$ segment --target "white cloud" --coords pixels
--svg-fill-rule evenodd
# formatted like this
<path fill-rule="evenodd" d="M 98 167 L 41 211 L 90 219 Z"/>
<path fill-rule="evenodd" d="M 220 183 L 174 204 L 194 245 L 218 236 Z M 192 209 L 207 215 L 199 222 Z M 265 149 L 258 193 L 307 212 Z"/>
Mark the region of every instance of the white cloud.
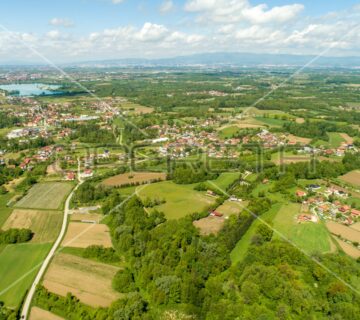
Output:
<path fill-rule="evenodd" d="M 115 4 L 119 4 L 125 1 L 123 0 L 112 0 L 112 3 Z"/>
<path fill-rule="evenodd" d="M 228 24 L 221 26 L 219 30 L 220 33 L 224 34 L 228 34 L 232 33 L 235 29 L 235 25 L 233 24 Z"/>
<path fill-rule="evenodd" d="M 46 33 L 46 37 L 48 37 L 50 39 L 55 40 L 60 38 L 61 36 L 60 32 L 57 30 L 52 30 Z"/>
<path fill-rule="evenodd" d="M 260 24 L 272 22 L 281 23 L 294 19 L 302 10 L 303 12 L 304 6 L 300 4 L 287 5 L 280 7 L 274 7 L 267 11 L 268 7 L 266 4 L 262 4 L 255 7 L 247 8 L 242 11 L 244 18 L 255 24 Z"/>
<path fill-rule="evenodd" d="M 255 6 L 251 6 L 248 0 L 188 0 L 185 5 L 185 10 L 189 12 L 194 12 L 200 14 L 198 21 L 204 22 L 205 21 L 211 21 L 220 23 L 225 22 L 229 23 L 234 22 L 246 21 L 257 24 L 268 23 L 281 23 L 295 18 L 304 8 L 304 6 L 300 4 L 296 4 L 274 7 L 269 10 L 267 4 L 262 4 Z"/>
<path fill-rule="evenodd" d="M 50 20 L 49 23 L 51 25 L 59 27 L 59 26 L 68 28 L 74 26 L 74 23 L 70 20 L 66 18 L 54 18 Z"/>
<path fill-rule="evenodd" d="M 222 4 L 223 1 L 219 1 L 218 0 L 218 4 L 215 2 L 217 2 L 216 0 L 189 0 L 185 5 L 185 10 L 190 12 L 194 12 L 205 11 L 214 10 L 222 6 L 223 2 Z M 221 4 L 219 4 L 220 2 L 221 2 Z"/>
<path fill-rule="evenodd" d="M 165 14 L 166 13 L 170 12 L 171 11 L 175 8 L 174 4 L 172 0 L 165 0 L 161 5 L 159 9 L 161 13 Z"/>
<path fill-rule="evenodd" d="M 136 39 L 143 41 L 157 41 L 163 39 L 165 36 L 169 31 L 165 26 L 152 23 L 148 22 L 143 25 L 143 27 L 135 35 Z"/>
<path fill-rule="evenodd" d="M 179 27 L 153 22 L 147 22 L 140 26 L 126 25 L 120 25 L 116 28 L 111 28 L 93 31 L 82 35 L 74 34 L 70 28 L 66 34 L 58 18 L 55 29 L 43 34 L 37 33 L 12 33 L 0 32 L 0 62 L 10 58 L 22 60 L 33 54 L 25 47 L 23 42 L 33 46 L 49 59 L 70 61 L 98 59 L 136 57 L 165 57 L 205 52 L 238 51 L 276 53 L 317 54 L 327 48 L 331 48 L 327 55 L 359 55 L 360 49 L 360 34 L 358 24 L 360 14 L 353 9 L 313 18 L 295 19 L 304 7 L 296 4 L 277 7 L 268 7 L 264 5 L 250 6 L 248 0 L 188 0 L 185 9 L 195 14 L 187 17 L 188 24 L 173 24 Z M 193 21 L 200 17 L 204 24 L 198 24 Z"/>

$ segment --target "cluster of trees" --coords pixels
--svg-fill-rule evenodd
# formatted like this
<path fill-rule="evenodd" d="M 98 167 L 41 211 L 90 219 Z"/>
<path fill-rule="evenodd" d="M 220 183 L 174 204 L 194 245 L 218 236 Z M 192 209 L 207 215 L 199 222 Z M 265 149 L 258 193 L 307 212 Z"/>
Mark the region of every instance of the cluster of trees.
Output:
<path fill-rule="evenodd" d="M 142 203 L 134 196 L 121 208 L 112 213 L 110 223 L 115 247 L 130 261 L 129 268 L 118 272 L 113 282 L 114 288 L 121 292 L 135 292 L 141 297 L 140 292 L 146 292 L 147 299 L 143 297 L 140 301 L 148 301 L 143 304 L 141 319 L 148 317 L 152 319 L 157 318 L 159 308 L 153 309 L 151 313 L 146 306 L 165 306 L 178 305 L 193 313 L 200 315 L 204 300 L 204 291 L 207 281 L 226 270 L 230 265 L 229 253 L 251 224 L 254 218 L 251 214 L 243 213 L 238 216 L 232 216 L 226 221 L 223 229 L 218 236 L 201 237 L 197 229 L 193 226 L 191 217 L 186 217 L 182 219 L 167 221 L 156 212 L 150 215 L 145 213 Z M 249 209 L 259 215 L 268 210 L 270 206 L 269 200 L 264 199 L 254 199 L 250 204 Z M 130 302 L 126 301 L 125 306 Z"/>
<path fill-rule="evenodd" d="M 106 199 L 110 196 L 114 195 L 118 195 L 118 191 L 115 189 L 109 188 L 100 184 L 96 185 L 93 180 L 88 180 L 81 184 L 76 191 L 72 200 L 73 203 L 79 206 L 79 205 L 90 204 L 101 200 Z"/>
<path fill-rule="evenodd" d="M 88 143 L 109 144 L 115 142 L 115 138 L 112 131 L 107 130 L 102 128 L 96 123 L 89 122 L 85 124 L 75 124 L 77 123 L 68 124 L 67 126 L 74 130 L 70 136 L 71 141 L 77 139 L 81 142 Z"/>
<path fill-rule="evenodd" d="M 25 140 L 27 141 L 23 141 L 20 143 L 18 139 L 13 139 L 9 140 L 5 138 L 0 139 L 0 147 L 1 149 L 5 149 L 9 151 L 17 152 L 22 150 L 33 149 L 41 148 L 47 146 L 52 145 L 55 143 L 53 139 L 49 138 L 37 137 L 38 138 L 30 139 Z"/>
<path fill-rule="evenodd" d="M 275 192 L 280 191 L 286 191 L 286 189 L 295 185 L 297 179 L 310 179 L 331 178 L 335 178 L 348 172 L 360 168 L 360 153 L 346 153 L 341 162 L 319 161 L 315 160 L 308 162 L 291 163 L 284 166 L 282 171 L 278 169 L 280 168 L 275 166 L 265 169 L 258 177 L 258 181 L 261 181 L 265 178 L 276 180 L 278 180 L 275 184 L 272 190 Z"/>
<path fill-rule="evenodd" d="M 253 237 L 253 244 L 250 248 L 245 259 L 237 265 L 231 268 L 229 272 L 212 279 L 207 283 L 206 294 L 204 305 L 207 310 L 207 315 L 211 314 L 213 319 L 234 319 L 241 315 L 241 319 L 357 319 L 360 309 L 360 297 L 348 287 L 314 261 L 318 259 L 341 278 L 347 281 L 352 277 L 359 279 L 360 274 L 358 265 L 348 257 L 337 255 L 328 255 L 317 257 L 313 260 L 305 256 L 290 244 L 282 241 L 276 240 L 269 241 L 272 235 L 265 227 Z"/>
<path fill-rule="evenodd" d="M 102 246 L 97 245 L 93 245 L 88 247 L 83 250 L 82 255 L 85 258 L 89 258 L 98 260 L 102 262 L 109 263 L 115 263 L 120 261 L 120 257 L 119 256 L 113 248 L 105 248 Z"/>
<path fill-rule="evenodd" d="M 0 320 L 16 320 L 17 318 L 17 316 L 18 310 L 16 310 L 5 307 L 4 303 L 1 300 L 0 302 Z"/>
<path fill-rule="evenodd" d="M 328 132 L 343 132 L 348 134 L 351 136 L 356 136 L 359 134 L 357 129 L 352 128 L 351 126 L 337 125 L 336 123 L 330 122 L 320 121 L 322 122 L 308 121 L 308 120 L 301 124 L 294 122 L 287 122 L 283 124 L 284 131 L 293 134 L 297 136 L 315 139 L 320 139 L 325 141 L 329 140 Z"/>
<path fill-rule="evenodd" d="M 46 175 L 47 167 L 48 166 L 50 162 L 46 161 L 48 162 L 39 163 L 35 164 L 32 170 L 25 173 L 25 178 L 17 185 L 16 189 L 22 191 L 26 191 L 32 186 L 37 183 L 40 178 Z"/>
<path fill-rule="evenodd" d="M 11 244 L 27 242 L 27 241 L 31 240 L 31 239 L 33 235 L 32 231 L 29 229 L 19 229 L 13 228 L 5 231 L 1 230 L 0 231 L 0 244 Z"/>
<path fill-rule="evenodd" d="M 231 215 L 227 221 L 225 222 L 224 226 L 220 232 L 219 238 L 225 245 L 230 252 L 234 248 L 236 244 L 246 232 L 254 220 L 270 209 L 272 203 L 266 198 L 260 198 L 258 199 L 253 199 L 249 204 L 247 210 L 243 212 L 239 215 Z"/>
<path fill-rule="evenodd" d="M 79 302 L 77 298 L 69 293 L 64 297 L 55 294 L 50 292 L 44 287 L 38 285 L 34 298 L 33 303 L 38 306 L 42 308 L 60 316 L 66 319 L 72 320 L 87 319 L 85 320 L 96 319 L 108 319 L 113 314 L 114 310 L 107 309 L 103 308 L 94 309 L 90 308 Z"/>
<path fill-rule="evenodd" d="M 203 163 L 194 163 L 192 166 L 186 163 L 181 164 L 177 164 L 170 176 L 170 177 L 175 183 L 180 184 L 189 184 L 211 180 L 218 178 L 218 174 L 210 172 L 205 168 Z"/>
<path fill-rule="evenodd" d="M 142 200 L 142 202 L 143 206 L 147 208 L 152 208 L 159 205 L 166 203 L 166 200 L 164 199 L 156 198 L 152 199 L 148 197 Z"/>
<path fill-rule="evenodd" d="M 22 172 L 22 170 L 18 167 L 12 168 L 5 166 L 0 166 L 0 186 L 2 186 L 8 182 L 21 176 Z M 0 192 L 2 193 L 6 193 L 6 189 L 5 188 L 1 188 Z"/>
<path fill-rule="evenodd" d="M 0 114 L 0 128 L 9 128 L 13 127 L 19 123 L 20 121 L 21 120 L 17 117 L 13 116 L 6 112 L 1 111 Z"/>
<path fill-rule="evenodd" d="M 121 281 L 128 281 L 130 286 L 138 289 L 146 290 L 152 303 L 159 305 L 179 303 L 200 305 L 202 300 L 199 294 L 209 276 L 225 270 L 230 264 L 229 257 L 225 254 L 226 250 L 225 244 L 212 238 L 201 238 L 192 224 L 192 220 L 188 217 L 184 219 L 168 221 L 163 224 L 164 220 L 152 215 L 147 215 L 138 199 L 134 197 L 123 207 L 113 214 L 111 224 L 115 246 L 131 261 L 131 276 L 129 272 L 121 275 Z"/>

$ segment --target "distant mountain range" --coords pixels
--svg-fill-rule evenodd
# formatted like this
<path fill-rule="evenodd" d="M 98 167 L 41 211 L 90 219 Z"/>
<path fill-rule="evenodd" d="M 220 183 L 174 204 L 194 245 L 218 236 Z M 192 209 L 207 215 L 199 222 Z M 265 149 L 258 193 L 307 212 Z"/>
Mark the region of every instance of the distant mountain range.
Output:
<path fill-rule="evenodd" d="M 278 54 L 239 53 L 227 53 L 220 52 L 216 53 L 206 53 L 181 56 L 170 58 L 148 59 L 137 58 L 100 60 L 66 63 L 57 64 L 63 67 L 97 67 L 101 68 L 112 67 L 188 67 L 194 66 L 201 67 L 267 67 L 276 66 L 281 67 L 302 66 L 306 65 L 311 68 L 332 67 L 355 68 L 360 68 L 360 56 L 346 57 L 337 57 L 302 55 Z M 26 62 L 0 62 L 0 66 L 8 66 L 25 68 L 33 66 L 45 68 L 46 64 Z"/>
<path fill-rule="evenodd" d="M 120 59 L 104 60 L 81 62 L 68 64 L 73 66 L 94 67 L 129 66 L 157 66 L 170 67 L 193 66 L 216 67 L 233 67 L 280 66 L 303 66 L 309 64 L 309 67 L 333 67 L 360 68 L 360 57 L 321 57 L 306 55 L 272 54 L 240 53 L 204 53 L 202 54 L 196 54 L 185 56 L 180 56 L 171 58 L 151 59 Z"/>

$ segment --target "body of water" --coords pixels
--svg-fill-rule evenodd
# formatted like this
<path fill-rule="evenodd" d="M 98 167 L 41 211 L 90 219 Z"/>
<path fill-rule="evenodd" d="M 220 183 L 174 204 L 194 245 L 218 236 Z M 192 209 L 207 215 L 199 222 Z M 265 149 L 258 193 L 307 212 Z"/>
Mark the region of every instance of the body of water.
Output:
<path fill-rule="evenodd" d="M 30 83 L 28 84 L 10 84 L 0 85 L 0 89 L 7 91 L 10 95 L 19 96 L 31 96 L 48 95 L 59 94 L 62 92 L 58 91 L 55 90 L 61 87 L 58 85 L 52 85 L 40 83 Z"/>

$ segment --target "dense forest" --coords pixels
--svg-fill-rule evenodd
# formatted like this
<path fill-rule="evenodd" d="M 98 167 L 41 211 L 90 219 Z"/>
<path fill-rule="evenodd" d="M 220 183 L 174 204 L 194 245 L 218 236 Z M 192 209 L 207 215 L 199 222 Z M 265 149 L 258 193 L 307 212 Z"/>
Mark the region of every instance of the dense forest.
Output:
<path fill-rule="evenodd" d="M 73 296 L 59 297 L 40 287 L 34 303 L 46 309 L 71 319 L 101 319 L 167 319 L 171 315 L 180 320 L 184 315 L 195 316 L 199 319 L 347 319 L 357 319 L 360 311 L 360 297 L 345 284 L 323 268 L 323 264 L 351 284 L 352 279 L 360 279 L 360 274 L 356 262 L 344 256 L 330 255 L 314 256 L 310 259 L 288 243 L 273 238 L 272 230 L 262 223 L 257 229 L 245 259 L 236 265 L 231 265 L 229 253 L 251 224 L 254 217 L 245 212 L 228 220 L 218 236 L 200 236 L 197 229 L 193 226 L 191 216 L 178 220 L 165 221 L 159 214 L 149 215 L 144 211 L 142 203 L 134 196 L 124 206 L 111 213 L 110 224 L 116 251 L 125 256 L 128 262 L 128 267 L 118 272 L 113 281 L 113 288 L 128 294 L 108 308 L 92 309 L 83 305 Z M 269 209 L 270 202 L 266 198 L 253 200 L 248 209 L 261 214 Z"/>

